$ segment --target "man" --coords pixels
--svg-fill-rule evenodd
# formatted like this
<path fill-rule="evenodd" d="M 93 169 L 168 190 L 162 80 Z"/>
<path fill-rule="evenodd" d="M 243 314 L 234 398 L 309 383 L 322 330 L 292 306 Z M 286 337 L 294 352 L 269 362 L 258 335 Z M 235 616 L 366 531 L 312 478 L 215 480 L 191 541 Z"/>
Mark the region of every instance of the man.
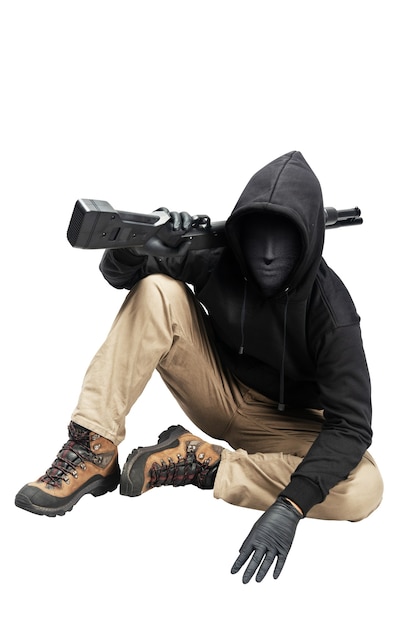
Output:
<path fill-rule="evenodd" d="M 237 572 L 248 562 L 242 581 L 262 580 L 274 562 L 274 578 L 280 574 L 300 520 L 305 517 L 356 521 L 365 518 L 380 504 L 383 488 L 378 468 L 367 450 L 372 441 L 370 383 L 356 309 L 344 285 L 322 258 L 325 224 L 321 189 L 318 180 L 300 152 L 289 152 L 266 166 L 251 178 L 225 226 L 227 244 L 223 247 L 194 251 L 178 245 L 180 236 L 190 228 L 191 218 L 187 213 L 174 214 L 163 240 L 170 254 L 148 255 L 137 249 L 107 250 L 102 258 L 101 271 L 112 286 L 130 290 L 108 336 L 89 366 L 69 428 L 69 439 L 45 475 L 20 489 L 15 504 L 31 512 L 51 516 L 65 514 L 85 494 L 101 495 L 119 486 L 122 495 L 137 496 L 161 485 L 190 485 L 214 490 L 214 496 L 234 504 L 264 511 L 243 544 L 231 572 Z M 188 417 L 210 437 L 227 442 L 232 449 L 207 442 L 179 426 L 171 426 L 161 434 L 156 445 L 136 449 L 129 455 L 120 477 L 116 446 L 125 438 L 125 418 L 156 369 Z"/>

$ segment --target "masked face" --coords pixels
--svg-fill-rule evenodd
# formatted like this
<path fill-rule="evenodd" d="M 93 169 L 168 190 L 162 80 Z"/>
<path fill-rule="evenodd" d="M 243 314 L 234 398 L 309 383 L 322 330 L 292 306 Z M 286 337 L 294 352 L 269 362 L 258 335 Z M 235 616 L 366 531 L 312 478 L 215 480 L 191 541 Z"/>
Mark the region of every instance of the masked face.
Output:
<path fill-rule="evenodd" d="M 295 267 L 301 252 L 301 246 L 299 234 L 290 220 L 271 214 L 250 215 L 244 219 L 241 228 L 241 247 L 246 264 L 253 279 L 265 297 L 270 297 L 285 287 L 288 279 Z"/>

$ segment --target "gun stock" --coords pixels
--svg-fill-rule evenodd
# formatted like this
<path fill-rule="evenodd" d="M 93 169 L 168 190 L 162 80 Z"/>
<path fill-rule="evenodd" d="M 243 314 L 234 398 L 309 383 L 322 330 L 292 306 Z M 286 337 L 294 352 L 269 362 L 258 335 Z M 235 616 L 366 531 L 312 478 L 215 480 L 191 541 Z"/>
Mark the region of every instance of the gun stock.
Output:
<path fill-rule="evenodd" d="M 106 201 L 87 199 L 80 199 L 76 202 L 67 231 L 67 238 L 72 247 L 86 249 L 126 248 L 130 247 L 143 248 L 145 253 L 158 254 L 160 249 L 166 253 L 175 255 L 179 248 L 168 251 L 165 246 L 159 247 L 158 232 L 171 217 L 162 209 L 147 214 L 117 211 Z M 194 217 L 192 228 L 182 236 L 180 246 L 183 251 L 183 243 L 190 249 L 194 250 L 215 247 L 221 247 L 225 245 L 224 221 L 211 223 L 209 216 L 199 215 Z M 334 228 L 338 226 L 362 224 L 359 208 L 340 211 L 330 207 L 324 209 L 325 228 Z"/>
<path fill-rule="evenodd" d="M 171 217 L 163 210 L 159 210 L 146 214 L 116 211 L 107 201 L 81 199 L 76 202 L 67 231 L 67 238 L 72 247 L 87 249 L 122 248 L 132 247 L 146 248 L 147 243 L 151 246 L 150 242 L 158 238 L 158 232 Z M 182 236 L 182 240 L 193 249 L 199 249 L 224 245 L 224 222 L 212 223 L 206 215 L 195 216 L 191 230 Z"/>

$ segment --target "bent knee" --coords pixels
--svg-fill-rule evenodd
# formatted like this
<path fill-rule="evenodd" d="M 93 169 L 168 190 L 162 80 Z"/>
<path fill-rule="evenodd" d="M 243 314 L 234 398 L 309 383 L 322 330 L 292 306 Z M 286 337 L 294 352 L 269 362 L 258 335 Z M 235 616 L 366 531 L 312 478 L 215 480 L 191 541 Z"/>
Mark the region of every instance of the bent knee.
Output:
<path fill-rule="evenodd" d="M 354 471 L 352 483 L 349 487 L 347 504 L 350 504 L 347 514 L 345 518 L 350 521 L 359 521 L 366 518 L 377 509 L 382 500 L 384 487 L 382 477 L 378 468 L 374 460 L 368 452 Z"/>
<path fill-rule="evenodd" d="M 138 281 L 130 291 L 126 299 L 126 304 L 135 303 L 135 307 L 139 303 L 152 309 L 160 303 L 165 302 L 176 301 L 184 296 L 186 287 L 185 284 L 164 274 L 157 273 L 149 275 Z"/>
<path fill-rule="evenodd" d="M 323 502 L 313 507 L 307 517 L 332 520 L 360 521 L 366 518 L 377 509 L 382 500 L 384 486 L 381 474 L 372 456 L 366 452 L 359 464 L 349 475 L 347 479 L 337 484 L 329 493 Z"/>
<path fill-rule="evenodd" d="M 165 274 L 159 273 L 151 274 L 145 277 L 138 282 L 133 289 L 141 291 L 148 290 L 154 290 L 161 291 L 164 293 L 170 292 L 170 290 L 179 291 L 184 291 L 185 286 L 183 282 L 177 280 Z"/>

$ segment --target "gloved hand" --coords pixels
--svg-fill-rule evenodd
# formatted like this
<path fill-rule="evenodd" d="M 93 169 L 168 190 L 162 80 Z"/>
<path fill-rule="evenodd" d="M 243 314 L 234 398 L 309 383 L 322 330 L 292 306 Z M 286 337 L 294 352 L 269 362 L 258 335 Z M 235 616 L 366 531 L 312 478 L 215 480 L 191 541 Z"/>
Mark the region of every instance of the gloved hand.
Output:
<path fill-rule="evenodd" d="M 237 573 L 248 559 L 252 556 L 243 576 L 243 583 L 248 583 L 259 567 L 256 577 L 256 581 L 261 583 L 276 558 L 277 562 L 273 574 L 274 579 L 277 579 L 281 572 L 294 538 L 298 522 L 303 517 L 289 501 L 279 495 L 275 503 L 267 509 L 255 524 L 240 549 L 240 553 L 231 570 L 232 575 Z"/>
<path fill-rule="evenodd" d="M 177 248 L 181 242 L 181 237 L 192 227 L 193 218 L 188 212 L 170 212 L 166 207 L 159 208 L 171 217 L 170 220 L 159 230 L 158 237 L 162 243 L 171 248 Z"/>
<path fill-rule="evenodd" d="M 193 225 L 193 220 L 197 218 L 192 216 L 186 212 L 170 212 L 166 207 L 162 207 L 153 212 L 163 212 L 171 218 L 159 229 L 157 234 L 149 239 L 144 246 L 136 248 L 132 247 L 128 248 L 129 252 L 136 256 L 140 256 L 149 254 L 155 256 L 172 256 L 185 253 L 189 242 L 182 240 L 182 235 L 189 231 Z"/>

